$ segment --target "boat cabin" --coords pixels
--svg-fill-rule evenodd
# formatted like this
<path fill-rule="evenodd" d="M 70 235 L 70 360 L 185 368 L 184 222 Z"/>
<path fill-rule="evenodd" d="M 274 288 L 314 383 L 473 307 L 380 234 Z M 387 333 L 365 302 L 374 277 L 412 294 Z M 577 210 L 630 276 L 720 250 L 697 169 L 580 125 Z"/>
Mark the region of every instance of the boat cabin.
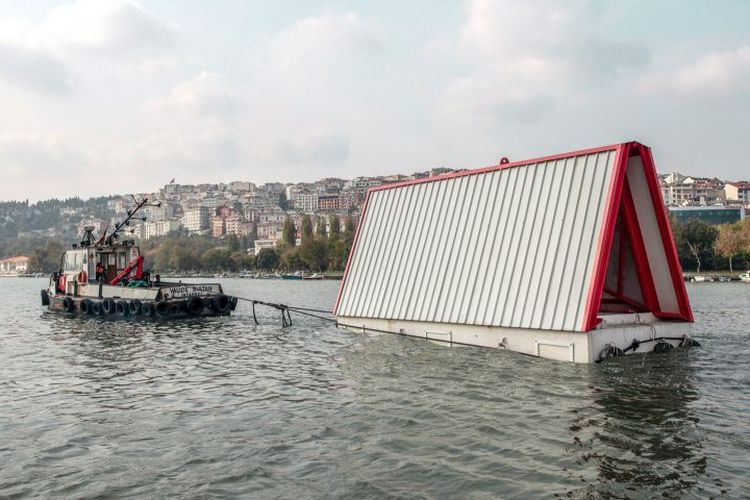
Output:
<path fill-rule="evenodd" d="M 103 271 L 101 278 L 102 283 L 111 283 L 121 273 L 130 267 L 141 256 L 139 248 L 130 241 L 126 241 L 120 244 L 103 246 L 87 246 L 81 247 L 77 245 L 72 249 L 64 252 L 61 258 L 60 269 L 60 279 L 57 287 L 60 292 L 79 296 L 79 288 L 90 283 L 97 283 L 97 266 L 101 263 Z"/>

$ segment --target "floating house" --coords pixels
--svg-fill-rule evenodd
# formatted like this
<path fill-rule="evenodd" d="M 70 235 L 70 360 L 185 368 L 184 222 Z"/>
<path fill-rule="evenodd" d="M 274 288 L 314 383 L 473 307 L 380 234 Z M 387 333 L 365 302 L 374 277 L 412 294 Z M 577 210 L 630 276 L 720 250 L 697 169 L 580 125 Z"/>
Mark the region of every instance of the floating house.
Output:
<path fill-rule="evenodd" d="M 353 329 L 389 332 L 455 344 L 504 349 L 547 358 L 586 363 L 625 353 L 659 350 L 690 343 L 687 334 L 693 318 L 650 149 L 636 141 L 511 163 L 505 158 L 496 166 L 370 188 L 334 310 L 340 325 Z"/>

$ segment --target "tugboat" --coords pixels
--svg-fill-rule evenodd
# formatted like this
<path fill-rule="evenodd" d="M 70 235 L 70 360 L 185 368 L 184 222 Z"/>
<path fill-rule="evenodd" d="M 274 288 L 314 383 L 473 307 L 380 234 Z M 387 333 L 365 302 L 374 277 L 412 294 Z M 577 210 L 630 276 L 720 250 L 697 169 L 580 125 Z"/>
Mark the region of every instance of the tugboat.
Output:
<path fill-rule="evenodd" d="M 167 319 L 204 316 L 226 316 L 236 308 L 238 298 L 226 295 L 219 283 L 192 284 L 162 281 L 159 275 L 152 277 L 148 271 L 144 271 L 144 260 L 134 240 L 120 239 L 136 213 L 144 206 L 160 206 L 160 203 L 149 204 L 147 197 L 138 202 L 134 196 L 135 208 L 127 212 L 127 217 L 116 225 L 114 230 L 108 237 L 106 228 L 99 239 L 95 239 L 93 226 L 84 226 L 84 237 L 61 255 L 60 270 L 52 274 L 48 288 L 41 290 L 41 303 L 51 311 L 88 316 L 100 316 L 123 317 L 134 316 Z M 147 220 L 144 216 L 136 220 Z"/>

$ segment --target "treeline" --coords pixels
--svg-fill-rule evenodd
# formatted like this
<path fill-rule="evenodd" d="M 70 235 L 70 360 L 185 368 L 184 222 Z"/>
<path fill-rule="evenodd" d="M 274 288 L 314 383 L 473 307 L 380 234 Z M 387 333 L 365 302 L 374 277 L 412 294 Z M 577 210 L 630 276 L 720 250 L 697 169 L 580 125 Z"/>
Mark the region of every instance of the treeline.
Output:
<path fill-rule="evenodd" d="M 240 238 L 232 234 L 220 239 L 204 236 L 192 236 L 182 233 L 173 233 L 166 237 L 144 241 L 140 247 L 148 265 L 158 272 L 189 272 L 193 271 L 234 272 L 245 270 L 282 270 L 291 271 L 306 270 L 315 272 L 343 270 L 354 238 L 355 224 L 351 218 L 347 218 L 342 229 L 338 217 L 332 216 L 327 221 L 321 217 L 314 229 L 310 216 L 304 215 L 298 231 L 290 217 L 286 217 L 282 231 L 282 238 L 274 248 L 263 249 L 256 257 L 246 251 L 255 244 L 252 236 Z M 296 245 L 298 233 L 301 241 Z"/>
<path fill-rule="evenodd" d="M 143 241 L 140 246 L 149 268 L 157 272 L 236 272 L 244 270 L 281 270 L 290 271 L 307 270 L 313 272 L 342 271 L 345 267 L 355 234 L 355 222 L 349 217 L 342 228 L 338 218 L 319 219 L 315 227 L 309 216 L 304 216 L 298 229 L 289 217 L 284 222 L 281 239 L 274 248 L 263 249 L 256 257 L 246 251 L 254 246 L 254 236 L 238 237 L 231 234 L 221 239 L 208 236 L 190 235 L 182 231 L 171 233 L 167 236 Z M 693 219 L 681 224 L 672 219 L 671 224 L 682 269 L 689 272 L 750 270 L 750 218 L 737 223 L 714 226 Z M 30 256 L 29 269 L 34 272 L 51 272 L 59 269 L 61 252 L 70 246 L 42 237 L 19 238 L 4 246 L 2 256 L 25 255 Z M 298 235 L 302 242 L 296 245 Z"/>
<path fill-rule="evenodd" d="M 300 221 L 300 227 L 296 228 L 292 220 L 287 217 L 282 228 L 282 239 L 274 249 L 262 249 L 256 259 L 255 265 L 256 269 L 269 270 L 278 269 L 291 271 L 298 270 L 305 270 L 317 272 L 330 271 L 343 271 L 345 267 L 353 242 L 355 233 L 355 223 L 351 217 L 347 218 L 342 229 L 338 217 L 332 216 L 328 219 L 328 225 L 324 218 L 319 218 L 314 228 L 311 218 L 305 214 Z M 300 237 L 300 244 L 296 245 L 297 233 Z"/>
<path fill-rule="evenodd" d="M 739 222 L 717 226 L 713 226 L 697 220 L 689 220 L 683 224 L 678 223 L 672 217 L 671 224 L 679 259 L 684 271 L 694 271 L 698 273 L 702 271 L 730 271 L 750 269 L 750 218 Z"/>
<path fill-rule="evenodd" d="M 85 200 L 75 197 L 62 200 L 54 199 L 41 201 L 29 204 L 28 200 L 0 202 L 0 255 L 6 255 L 10 253 L 5 249 L 13 244 L 20 234 L 37 231 L 42 232 L 53 228 L 60 234 L 74 233 L 83 216 L 109 219 L 113 214 L 112 210 L 107 207 L 107 202 L 113 197 L 105 196 Z"/>

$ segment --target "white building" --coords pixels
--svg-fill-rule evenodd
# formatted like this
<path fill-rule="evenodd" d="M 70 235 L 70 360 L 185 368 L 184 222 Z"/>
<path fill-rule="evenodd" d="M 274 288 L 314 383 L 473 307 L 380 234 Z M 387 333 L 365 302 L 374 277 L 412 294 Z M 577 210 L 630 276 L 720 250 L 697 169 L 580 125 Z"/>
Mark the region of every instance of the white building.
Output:
<path fill-rule="evenodd" d="M 199 232 L 207 229 L 209 221 L 209 210 L 205 207 L 197 207 L 185 210 L 184 213 L 182 223 L 185 228 L 186 229 L 191 232 Z"/>
<path fill-rule="evenodd" d="M 277 239 L 258 239 L 254 241 L 253 255 L 257 256 L 263 248 L 268 248 L 272 249 L 276 247 Z"/>
<path fill-rule="evenodd" d="M 28 266 L 29 258 L 25 256 L 15 256 L 0 260 L 0 275 L 11 275 L 23 274 L 28 271 Z"/>
<path fill-rule="evenodd" d="M 344 190 L 355 191 L 362 193 L 365 193 L 370 188 L 379 186 L 383 184 L 382 180 L 376 178 L 364 177 L 357 177 L 347 182 L 344 186 Z"/>
<path fill-rule="evenodd" d="M 725 196 L 728 201 L 738 201 L 745 205 L 750 205 L 750 182 L 744 181 L 734 182 L 726 183 L 724 187 Z"/>
<path fill-rule="evenodd" d="M 231 181 L 228 186 L 229 191 L 237 193 L 253 191 L 255 189 L 255 185 L 251 182 L 239 181 Z"/>
<path fill-rule="evenodd" d="M 293 195 L 291 200 L 294 208 L 299 211 L 309 213 L 314 213 L 318 208 L 318 202 L 319 196 L 317 193 L 301 192 Z"/>

